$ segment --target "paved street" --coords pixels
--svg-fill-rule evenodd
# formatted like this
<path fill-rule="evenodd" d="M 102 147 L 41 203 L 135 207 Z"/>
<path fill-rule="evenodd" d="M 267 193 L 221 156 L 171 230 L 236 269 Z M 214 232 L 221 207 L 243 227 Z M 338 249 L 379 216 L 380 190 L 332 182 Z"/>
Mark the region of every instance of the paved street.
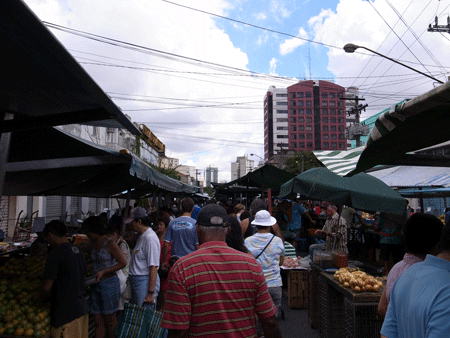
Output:
<path fill-rule="evenodd" d="M 283 295 L 282 302 L 285 315 L 285 320 L 279 322 L 280 327 L 282 334 L 283 338 L 293 338 L 297 337 L 306 338 L 318 338 L 319 336 L 318 330 L 315 330 L 310 327 L 308 320 L 308 309 L 291 309 L 288 307 L 286 294 L 287 296 L 287 289 L 283 288 Z"/>

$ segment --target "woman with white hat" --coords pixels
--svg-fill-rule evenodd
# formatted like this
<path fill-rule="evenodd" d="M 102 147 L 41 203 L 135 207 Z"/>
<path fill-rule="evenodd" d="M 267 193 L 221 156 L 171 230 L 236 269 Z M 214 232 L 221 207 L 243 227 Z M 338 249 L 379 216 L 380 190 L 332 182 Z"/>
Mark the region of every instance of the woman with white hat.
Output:
<path fill-rule="evenodd" d="M 244 244 L 255 258 L 261 266 L 263 271 L 270 294 L 274 303 L 277 308 L 277 316 L 281 316 L 282 281 L 280 271 L 280 267 L 283 263 L 285 254 L 284 242 L 278 237 L 270 233 L 270 231 L 273 225 L 277 222 L 275 218 L 271 216 L 267 210 L 261 210 L 256 213 L 255 218 L 250 224 L 257 226 L 257 232 L 253 235 L 246 238 Z"/>

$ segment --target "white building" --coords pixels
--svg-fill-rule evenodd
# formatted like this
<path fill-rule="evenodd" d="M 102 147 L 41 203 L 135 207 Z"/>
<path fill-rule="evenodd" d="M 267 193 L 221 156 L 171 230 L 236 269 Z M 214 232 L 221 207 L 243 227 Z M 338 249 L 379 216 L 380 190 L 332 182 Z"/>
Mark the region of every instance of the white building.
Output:
<path fill-rule="evenodd" d="M 253 170 L 254 165 L 254 161 L 248 159 L 247 155 L 243 155 L 245 156 L 237 157 L 237 158 L 236 162 L 232 162 L 231 165 L 231 181 L 235 180 L 246 175 L 249 172 Z"/>
<path fill-rule="evenodd" d="M 269 161 L 273 156 L 273 155 L 289 148 L 288 139 L 288 92 L 287 88 L 277 88 L 274 86 L 270 86 L 264 98 L 264 160 Z"/>
<path fill-rule="evenodd" d="M 174 169 L 178 167 L 179 165 L 179 159 L 175 158 L 165 157 L 167 156 L 163 156 L 161 157 L 160 158 L 160 167 L 167 169 Z"/>
<path fill-rule="evenodd" d="M 207 187 L 211 187 L 211 183 L 218 183 L 218 168 L 216 167 L 210 167 L 212 166 L 208 167 L 204 170 L 205 174 L 205 186 Z"/>

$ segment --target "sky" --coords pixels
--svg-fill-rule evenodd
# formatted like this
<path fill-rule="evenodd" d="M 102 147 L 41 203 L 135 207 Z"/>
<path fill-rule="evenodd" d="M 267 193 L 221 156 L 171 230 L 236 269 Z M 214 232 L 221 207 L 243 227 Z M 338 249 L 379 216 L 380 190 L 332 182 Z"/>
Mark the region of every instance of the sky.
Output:
<path fill-rule="evenodd" d="M 450 61 L 447 56 L 450 49 L 450 33 L 427 32 L 428 24 L 434 24 L 437 16 L 439 25 L 446 25 L 450 10 L 450 0 L 257 0 L 156 0 L 136 1 L 100 0 L 92 1 L 70 0 L 25 0 L 25 2 L 90 75 L 133 122 L 145 123 L 166 146 L 166 156 L 178 158 L 182 164 L 195 166 L 199 169 L 219 167 L 219 182 L 229 182 L 231 165 L 237 157 L 246 155 L 256 163 L 264 156 L 263 101 L 270 86 L 285 88 L 302 80 L 315 79 L 331 81 L 345 87 L 356 86 L 368 106 L 361 116 L 363 120 L 404 99 L 413 98 L 434 88 L 438 82 L 361 48 L 351 54 L 344 52 L 343 45 L 353 43 L 371 49 L 445 82 L 450 74 Z"/>

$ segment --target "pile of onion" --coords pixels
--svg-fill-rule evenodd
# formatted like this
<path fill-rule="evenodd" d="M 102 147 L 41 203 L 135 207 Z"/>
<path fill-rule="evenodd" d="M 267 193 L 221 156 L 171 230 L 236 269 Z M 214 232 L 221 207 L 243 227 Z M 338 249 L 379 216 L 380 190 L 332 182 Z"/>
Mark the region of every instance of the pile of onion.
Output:
<path fill-rule="evenodd" d="M 372 276 L 365 273 L 365 272 L 353 269 L 347 268 L 342 268 L 336 272 L 334 276 L 345 288 L 350 288 L 356 292 L 362 292 L 366 291 L 371 292 L 377 292 L 381 289 L 383 285 L 382 281 L 379 280 Z"/>
<path fill-rule="evenodd" d="M 300 260 L 297 258 L 289 257 L 285 257 L 283 264 L 283 267 L 288 268 L 296 268 L 301 267 Z"/>

